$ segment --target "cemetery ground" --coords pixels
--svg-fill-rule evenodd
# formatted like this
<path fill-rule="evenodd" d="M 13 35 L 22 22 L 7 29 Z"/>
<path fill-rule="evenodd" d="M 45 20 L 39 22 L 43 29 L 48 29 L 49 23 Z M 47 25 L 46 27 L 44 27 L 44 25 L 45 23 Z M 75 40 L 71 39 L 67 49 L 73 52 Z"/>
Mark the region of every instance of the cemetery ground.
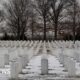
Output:
<path fill-rule="evenodd" d="M 40 41 L 0 41 L 0 80 L 80 80 L 80 41 L 76 41 L 75 44 L 71 41 Z"/>

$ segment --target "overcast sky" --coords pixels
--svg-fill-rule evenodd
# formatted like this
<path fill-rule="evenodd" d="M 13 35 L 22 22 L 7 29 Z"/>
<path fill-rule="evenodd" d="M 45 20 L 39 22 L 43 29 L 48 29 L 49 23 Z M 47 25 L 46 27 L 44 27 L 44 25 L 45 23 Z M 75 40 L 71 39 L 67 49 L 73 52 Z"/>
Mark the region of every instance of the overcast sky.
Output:
<path fill-rule="evenodd" d="M 3 2 L 8 2 L 8 0 L 0 0 L 0 3 L 3 4 Z M 79 4 L 80 6 L 80 0 L 77 0 Z M 1 4 L 0 6 L 1 8 Z"/>

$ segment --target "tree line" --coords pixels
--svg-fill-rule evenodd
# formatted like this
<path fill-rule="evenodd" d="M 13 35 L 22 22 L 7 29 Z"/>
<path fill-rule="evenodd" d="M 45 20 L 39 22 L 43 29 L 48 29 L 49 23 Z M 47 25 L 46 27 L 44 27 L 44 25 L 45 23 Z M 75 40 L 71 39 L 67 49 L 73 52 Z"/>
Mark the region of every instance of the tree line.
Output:
<path fill-rule="evenodd" d="M 45 40 L 47 40 L 47 36 L 46 31 L 47 33 L 47 26 L 52 27 L 52 28 L 54 31 L 54 40 L 57 40 L 58 38 L 58 31 L 61 29 L 65 28 L 66 25 L 67 25 L 70 30 L 71 28 L 71 32 L 73 37 L 74 42 L 75 42 L 77 31 L 76 29 L 80 27 L 80 8 L 77 0 L 9 0 L 9 2 L 3 4 L 5 11 L 3 10 L 0 11 L 0 21 L 1 23 L 4 19 L 6 21 L 7 25 L 12 33 L 14 34 L 17 40 L 24 40 L 26 36 L 28 28 L 30 28 L 32 37 L 33 40 L 34 38 L 34 32 L 37 31 L 37 33 L 39 29 L 42 28 L 41 30 L 43 33 L 44 34 L 42 39 Z M 66 24 L 63 27 L 63 23 L 66 23 L 68 24 Z"/>

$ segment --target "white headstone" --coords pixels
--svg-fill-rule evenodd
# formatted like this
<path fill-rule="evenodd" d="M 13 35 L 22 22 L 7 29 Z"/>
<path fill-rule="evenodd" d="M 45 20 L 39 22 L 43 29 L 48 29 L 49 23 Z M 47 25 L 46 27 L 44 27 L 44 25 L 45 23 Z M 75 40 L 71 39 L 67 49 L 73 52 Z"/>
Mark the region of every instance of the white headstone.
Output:
<path fill-rule="evenodd" d="M 64 64 L 64 55 L 61 53 L 59 53 L 59 60 L 61 64 Z"/>
<path fill-rule="evenodd" d="M 4 56 L 5 61 L 5 65 L 9 65 L 9 56 L 10 55 L 6 54 Z"/>
<path fill-rule="evenodd" d="M 4 56 L 6 52 L 7 54 L 7 49 L 5 48 L 0 48 L 0 68 L 6 67 L 5 66 L 5 59 Z"/>
<path fill-rule="evenodd" d="M 48 74 L 48 59 L 44 58 L 42 58 L 41 61 L 41 74 L 45 75 Z"/>
<path fill-rule="evenodd" d="M 0 54 L 0 68 L 3 68 L 5 65 L 4 59 L 4 55 L 2 54 Z"/>
<path fill-rule="evenodd" d="M 80 62 L 80 54 L 76 52 L 74 52 L 74 59 L 78 62 Z"/>
<path fill-rule="evenodd" d="M 67 57 L 65 57 L 64 60 L 65 64 L 64 62 L 66 68 L 68 71 L 69 76 L 75 76 L 76 74 L 76 70 L 75 63 L 71 58 Z"/>
<path fill-rule="evenodd" d="M 10 65 L 11 67 L 11 78 L 14 79 L 18 79 L 18 75 L 20 71 L 19 70 L 19 63 L 15 61 L 12 61 Z"/>

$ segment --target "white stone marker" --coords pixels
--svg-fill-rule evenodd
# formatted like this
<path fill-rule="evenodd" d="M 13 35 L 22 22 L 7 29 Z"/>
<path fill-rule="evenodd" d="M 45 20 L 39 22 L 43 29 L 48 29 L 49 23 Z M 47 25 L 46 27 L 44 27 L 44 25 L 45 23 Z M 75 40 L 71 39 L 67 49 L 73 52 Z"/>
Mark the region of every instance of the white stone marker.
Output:
<path fill-rule="evenodd" d="M 0 68 L 4 68 L 5 64 L 4 61 L 4 54 L 0 54 Z"/>
<path fill-rule="evenodd" d="M 79 53 L 74 53 L 74 59 L 78 62 L 80 62 L 80 57 Z"/>
<path fill-rule="evenodd" d="M 41 59 L 41 74 L 43 75 L 47 75 L 48 73 L 48 64 L 47 51 L 46 46 L 46 42 L 44 40 L 43 47 L 43 55 Z"/>
<path fill-rule="evenodd" d="M 71 76 L 75 76 L 76 74 L 75 62 L 70 58 L 69 57 L 65 57 L 64 59 L 65 63 L 65 66 L 68 71 L 68 75 Z"/>
<path fill-rule="evenodd" d="M 9 65 L 9 56 L 10 55 L 6 54 L 4 56 L 5 61 L 5 65 Z"/>
<path fill-rule="evenodd" d="M 61 64 L 64 64 L 64 57 L 63 53 L 59 53 L 59 60 Z"/>
<path fill-rule="evenodd" d="M 24 55 L 25 60 L 24 63 L 25 61 L 25 66 L 27 66 L 28 62 L 28 55 L 26 55 L 28 54 Z"/>
<path fill-rule="evenodd" d="M 19 64 L 19 71 L 23 70 L 21 69 L 24 68 L 24 60 L 22 56 L 19 56 L 19 57 L 17 61 Z"/>
<path fill-rule="evenodd" d="M 75 62 L 74 61 L 69 59 L 68 70 L 69 76 L 75 76 L 76 74 Z"/>
<path fill-rule="evenodd" d="M 26 55 L 20 55 L 18 59 L 17 60 L 17 61 L 19 64 L 18 68 L 20 72 L 21 72 L 24 67 L 25 69 L 26 64 L 27 66 L 28 61 Z"/>
<path fill-rule="evenodd" d="M 48 73 L 48 59 L 46 58 L 42 58 L 41 61 L 41 74 L 43 75 L 47 75 Z"/>
<path fill-rule="evenodd" d="M 10 63 L 11 69 L 11 79 L 18 79 L 18 75 L 20 71 L 19 70 L 19 63 L 15 61 L 11 61 L 11 65 Z"/>
<path fill-rule="evenodd" d="M 5 66 L 5 59 L 4 56 L 6 52 L 7 54 L 7 48 L 6 50 L 3 46 L 3 48 L 0 48 L 0 68 L 4 68 Z"/>

